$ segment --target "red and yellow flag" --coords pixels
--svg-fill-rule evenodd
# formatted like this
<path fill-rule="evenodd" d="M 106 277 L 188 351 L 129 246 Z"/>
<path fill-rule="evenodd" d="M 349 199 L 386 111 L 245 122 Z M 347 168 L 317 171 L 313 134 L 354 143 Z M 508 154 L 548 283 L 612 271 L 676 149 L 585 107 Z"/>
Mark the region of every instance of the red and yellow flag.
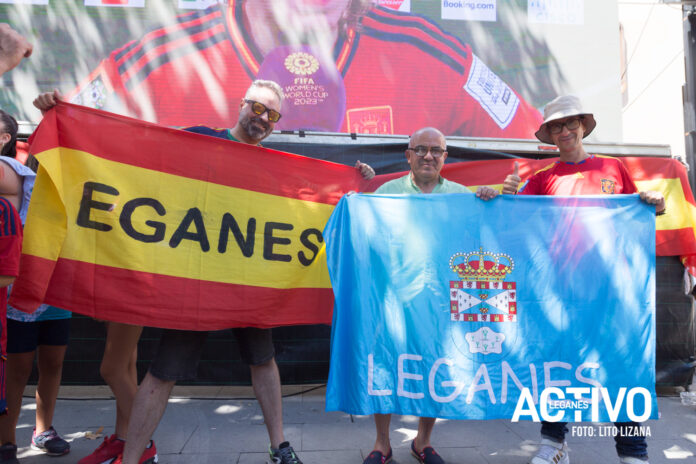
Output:
<path fill-rule="evenodd" d="M 689 185 L 685 167 L 676 159 L 645 157 L 621 157 L 639 191 L 654 190 L 662 192 L 666 201 L 666 214 L 656 217 L 656 252 L 658 256 L 681 256 L 682 261 L 691 274 L 696 276 L 696 203 Z M 519 174 L 523 182 L 538 170 L 558 160 L 557 158 L 539 160 L 517 159 L 491 160 L 448 164 L 443 167 L 442 174 L 445 178 L 465 185 L 473 191 L 480 185 L 487 185 L 500 188 L 506 176 L 512 173 L 515 161 L 519 163 Z M 374 191 L 380 184 L 404 174 L 404 172 L 377 176 L 368 184 L 367 191 Z"/>
<path fill-rule="evenodd" d="M 12 305 L 29 312 L 44 302 L 96 318 L 132 324 L 196 330 L 210 330 L 243 326 L 267 327 L 297 324 L 330 323 L 333 297 L 324 255 L 322 230 L 335 204 L 346 191 L 359 190 L 362 180 L 354 168 L 160 126 L 75 105 L 60 104 L 46 115 L 32 138 L 31 152 L 41 162 L 26 225 L 20 273 L 12 293 Z"/>

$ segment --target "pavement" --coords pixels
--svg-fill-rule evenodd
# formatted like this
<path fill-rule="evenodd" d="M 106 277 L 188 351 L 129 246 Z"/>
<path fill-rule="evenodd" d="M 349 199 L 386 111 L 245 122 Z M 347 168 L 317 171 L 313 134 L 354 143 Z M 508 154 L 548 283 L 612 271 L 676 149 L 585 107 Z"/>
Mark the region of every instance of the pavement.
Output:
<path fill-rule="evenodd" d="M 260 409 L 249 387 L 176 387 L 162 421 L 154 436 L 161 464 L 216 463 L 262 464 L 267 461 L 268 438 Z M 285 435 L 304 463 L 360 464 L 374 443 L 374 425 L 371 416 L 353 416 L 340 412 L 325 412 L 324 386 L 283 386 Z M 32 387 L 27 388 L 17 432 L 20 462 L 24 464 L 73 464 L 96 448 L 103 438 L 91 439 L 86 437 L 101 430 L 102 436 L 114 433 L 115 405 L 106 386 L 92 387 L 62 387 L 56 407 L 54 425 L 60 434 L 71 443 L 72 451 L 63 457 L 49 457 L 29 448 L 35 410 Z M 470 421 L 437 420 L 431 443 L 448 464 L 526 464 L 534 453 L 539 437 L 539 424 L 528 422 L 512 423 L 508 420 Z M 649 432 L 648 445 L 651 464 L 696 463 L 696 406 L 683 406 L 679 397 L 658 397 L 660 420 L 646 422 Z M 609 424 L 584 424 L 585 437 L 571 431 L 567 436 L 572 464 L 618 463 L 612 437 L 599 437 Z M 394 452 L 394 464 L 413 464 L 417 462 L 409 453 L 410 442 L 416 434 L 418 418 L 410 416 L 393 416 L 391 430 L 391 441 Z M 594 432 L 595 438 L 585 436 Z"/>

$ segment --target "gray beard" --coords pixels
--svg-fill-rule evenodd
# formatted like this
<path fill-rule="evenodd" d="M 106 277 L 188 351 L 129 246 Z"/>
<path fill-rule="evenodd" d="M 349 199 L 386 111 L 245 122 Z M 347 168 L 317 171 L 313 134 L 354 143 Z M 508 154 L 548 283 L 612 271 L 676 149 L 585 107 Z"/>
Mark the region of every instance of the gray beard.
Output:
<path fill-rule="evenodd" d="M 267 129 L 261 128 L 254 124 L 252 119 L 245 120 L 247 121 L 242 121 L 241 125 L 244 130 L 249 137 L 253 139 L 258 141 L 262 140 L 269 135 L 270 131 L 271 130 Z"/>

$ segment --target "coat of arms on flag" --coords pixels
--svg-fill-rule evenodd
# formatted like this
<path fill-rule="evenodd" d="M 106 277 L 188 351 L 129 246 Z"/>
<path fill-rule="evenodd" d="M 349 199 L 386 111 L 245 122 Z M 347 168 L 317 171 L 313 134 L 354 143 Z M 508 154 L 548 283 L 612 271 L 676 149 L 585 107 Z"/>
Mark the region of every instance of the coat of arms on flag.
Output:
<path fill-rule="evenodd" d="M 453 322 L 477 323 L 478 329 L 466 334 L 465 338 L 469 345 L 469 352 L 474 353 L 502 353 L 502 344 L 506 337 L 503 333 L 496 332 L 488 323 L 517 322 L 517 293 L 516 282 L 504 280 L 514 270 L 514 261 L 510 256 L 501 253 L 497 254 L 480 249 L 467 253 L 456 253 L 450 259 L 450 268 L 458 275 L 460 280 L 450 281 L 450 317 Z"/>

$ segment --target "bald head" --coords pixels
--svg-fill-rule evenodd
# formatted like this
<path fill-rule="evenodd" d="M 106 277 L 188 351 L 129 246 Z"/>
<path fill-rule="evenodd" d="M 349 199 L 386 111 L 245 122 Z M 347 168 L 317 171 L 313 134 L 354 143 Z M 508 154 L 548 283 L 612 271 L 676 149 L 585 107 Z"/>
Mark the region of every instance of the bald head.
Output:
<path fill-rule="evenodd" d="M 424 192 L 428 192 L 432 191 L 433 186 L 438 183 L 440 172 L 447 156 L 445 138 L 441 131 L 432 127 L 425 127 L 414 132 L 411 136 L 409 142 L 409 146 L 406 152 L 406 157 L 410 166 L 413 180 Z"/>
<path fill-rule="evenodd" d="M 410 137 L 410 146 L 413 147 L 419 145 L 418 140 L 425 138 L 431 140 L 438 137 L 441 143 L 441 147 L 446 150 L 446 140 L 444 134 L 439 130 L 433 127 L 424 127 L 414 132 Z"/>

